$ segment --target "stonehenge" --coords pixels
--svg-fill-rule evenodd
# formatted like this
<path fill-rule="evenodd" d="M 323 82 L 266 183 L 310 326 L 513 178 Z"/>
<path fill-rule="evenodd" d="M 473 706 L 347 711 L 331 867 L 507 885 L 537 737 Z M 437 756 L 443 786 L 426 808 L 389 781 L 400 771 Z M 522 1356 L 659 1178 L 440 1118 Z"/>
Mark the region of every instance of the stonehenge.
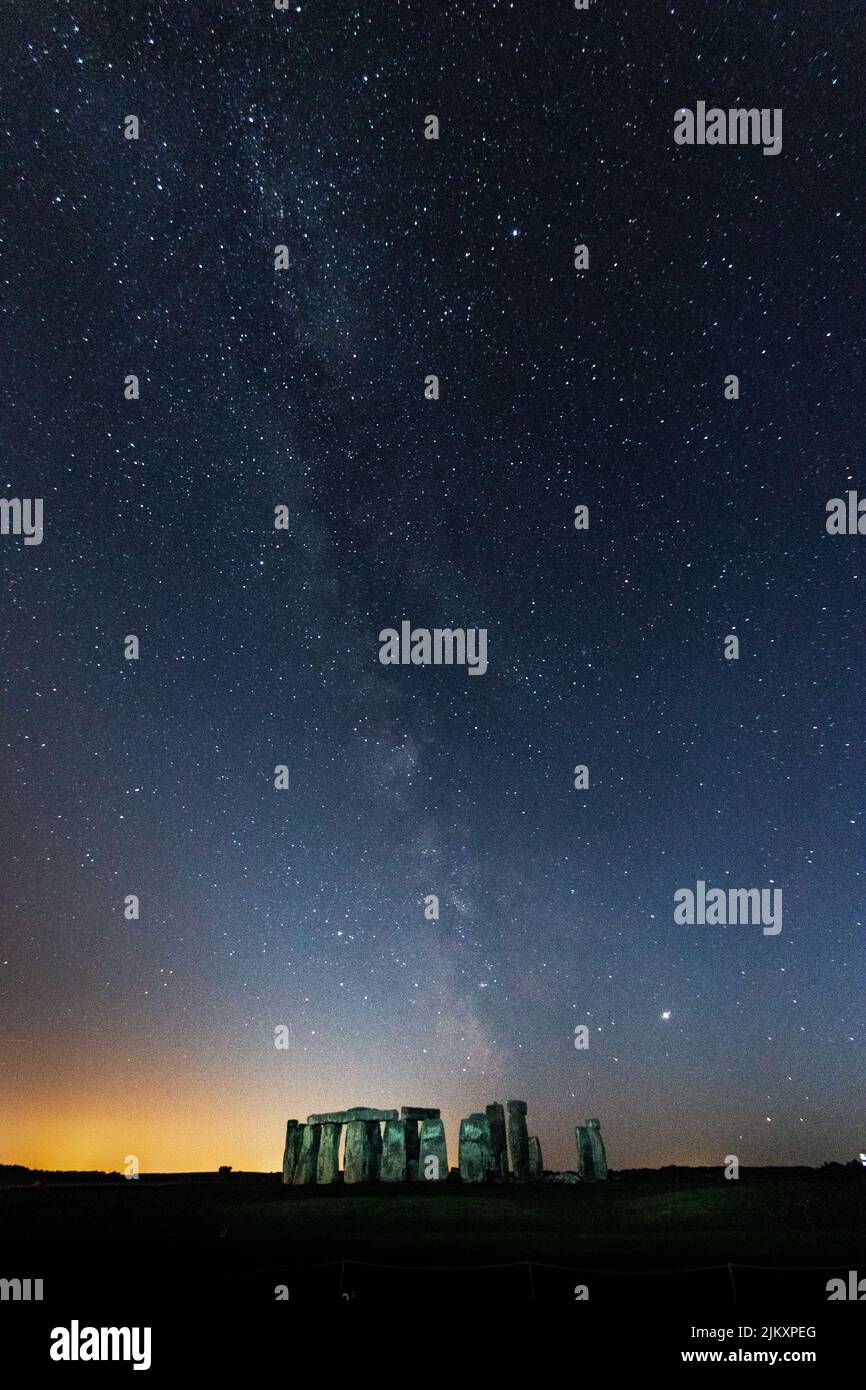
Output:
<path fill-rule="evenodd" d="M 462 1183 L 566 1181 L 600 1181 L 608 1178 L 607 1156 L 598 1119 L 589 1119 L 575 1127 L 578 1166 L 576 1174 L 545 1173 L 539 1137 L 528 1135 L 526 1102 L 522 1100 L 489 1103 L 483 1111 L 475 1111 L 459 1122 L 458 1169 L 449 1174 L 445 1128 L 439 1108 L 410 1106 L 387 1110 L 363 1106 L 309 1115 L 306 1121 L 287 1120 L 282 1165 L 282 1183 L 293 1186 L 333 1186 L 341 1181 L 348 1185 L 441 1182 L 458 1177 Z"/>
<path fill-rule="evenodd" d="M 309 1115 L 305 1123 L 292 1119 L 287 1121 L 282 1170 L 282 1183 L 295 1186 L 332 1185 L 342 1180 L 348 1184 L 375 1183 L 401 1183 L 423 1179 L 422 1158 L 436 1160 L 427 1166 L 427 1174 L 437 1180 L 444 1180 L 448 1175 L 444 1126 L 437 1108 L 403 1106 L 399 1116 L 397 1110 L 360 1107 Z M 343 1167 L 339 1164 L 342 1149 Z"/>

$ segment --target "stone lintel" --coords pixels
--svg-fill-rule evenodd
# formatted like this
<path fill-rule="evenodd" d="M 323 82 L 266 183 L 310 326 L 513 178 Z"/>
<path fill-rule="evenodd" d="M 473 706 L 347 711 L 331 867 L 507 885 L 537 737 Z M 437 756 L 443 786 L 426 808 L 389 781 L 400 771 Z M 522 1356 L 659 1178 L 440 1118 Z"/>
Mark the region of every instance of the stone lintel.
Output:
<path fill-rule="evenodd" d="M 347 1124 L 358 1121 L 365 1122 L 385 1122 L 398 1119 L 398 1113 L 396 1109 L 378 1109 L 367 1107 L 355 1107 L 343 1111 L 309 1115 L 307 1120 L 307 1124 Z"/>

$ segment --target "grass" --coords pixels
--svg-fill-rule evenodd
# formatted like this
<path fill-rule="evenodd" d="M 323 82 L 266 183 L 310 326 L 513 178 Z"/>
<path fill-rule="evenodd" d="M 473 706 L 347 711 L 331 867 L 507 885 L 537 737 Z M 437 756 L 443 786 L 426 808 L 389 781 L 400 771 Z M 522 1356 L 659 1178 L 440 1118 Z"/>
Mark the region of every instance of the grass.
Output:
<path fill-rule="evenodd" d="M 221 1182 L 162 1183 L 142 1180 L 117 1184 L 50 1185 L 7 1188 L 2 1195 L 3 1246 L 38 1253 L 45 1262 L 63 1265 L 87 1252 L 108 1261 L 122 1253 L 145 1262 L 170 1255 L 173 1265 L 230 1272 L 341 1261 L 430 1266 L 479 1265 L 531 1261 L 604 1270 L 667 1269 L 736 1263 L 793 1267 L 866 1264 L 866 1182 L 815 1181 L 792 1178 L 728 1181 L 621 1180 L 599 1185 L 465 1188 L 334 1190 L 321 1194 L 301 1189 L 285 1189 L 275 1180 L 237 1176 Z"/>

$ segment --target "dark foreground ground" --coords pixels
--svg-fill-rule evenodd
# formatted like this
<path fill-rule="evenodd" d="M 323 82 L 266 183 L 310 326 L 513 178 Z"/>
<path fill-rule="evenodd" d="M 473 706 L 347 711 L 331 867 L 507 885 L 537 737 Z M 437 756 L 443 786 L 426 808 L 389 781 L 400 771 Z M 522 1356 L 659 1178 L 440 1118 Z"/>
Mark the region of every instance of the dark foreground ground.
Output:
<path fill-rule="evenodd" d="M 631 1295 L 649 1302 L 677 1297 L 719 1305 L 753 1300 L 826 1304 L 829 1277 L 866 1276 L 866 1176 L 856 1173 L 833 1178 L 766 1174 L 727 1182 L 719 1175 L 632 1175 L 600 1185 L 469 1188 L 449 1184 L 434 1188 L 311 1191 L 284 1187 L 271 1175 L 123 1180 L 25 1182 L 0 1189 L 1 1276 L 43 1277 L 46 1295 L 66 1302 L 72 1291 L 102 1300 L 119 1284 L 136 1299 L 206 1298 L 211 1301 L 274 1301 L 281 1287 L 290 1300 L 505 1299 L 572 1302 L 583 1285 L 594 1303 Z"/>

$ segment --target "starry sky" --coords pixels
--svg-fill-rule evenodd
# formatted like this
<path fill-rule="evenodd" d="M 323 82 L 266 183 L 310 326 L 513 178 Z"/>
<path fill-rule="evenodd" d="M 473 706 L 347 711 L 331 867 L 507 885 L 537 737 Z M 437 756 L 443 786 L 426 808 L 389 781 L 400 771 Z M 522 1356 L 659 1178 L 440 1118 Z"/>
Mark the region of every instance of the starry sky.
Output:
<path fill-rule="evenodd" d="M 44 497 L 44 543 L 0 536 L 0 1051 L 0 1160 L 37 1166 L 162 1169 L 279 1167 L 285 1118 L 351 1105 L 440 1105 L 455 1163 L 458 1119 L 494 1100 L 524 1097 L 548 1167 L 575 1167 L 574 1123 L 598 1115 L 612 1165 L 847 1162 L 863 1146 L 863 538 L 825 533 L 826 501 L 863 486 L 862 4 L 744 0 L 594 0 L 587 13 L 562 0 L 312 2 L 277 11 L 265 0 L 6 2 L 1 17 L 4 177 L 0 186 L 0 430 L 3 497 Z M 697 104 L 783 108 L 783 152 L 674 145 L 674 112 Z M 489 670 L 380 665 L 378 633 L 406 619 L 421 627 L 486 627 Z M 701 879 L 711 886 L 783 889 L 784 930 L 675 924 L 674 892 Z M 125 115 L 140 117 L 140 140 L 123 139 Z M 140 660 L 124 660 L 125 635 L 140 637 Z M 140 920 L 124 919 L 125 895 L 140 896 Z M 127 374 L 140 376 L 140 400 L 123 399 Z M 439 921 L 424 919 L 426 894 L 440 897 Z M 740 400 L 724 399 L 727 374 L 740 376 Z M 739 661 L 724 660 L 726 635 L 740 637 Z M 574 269 L 575 244 L 589 246 L 589 270 Z M 439 116 L 440 140 L 424 139 L 426 115 Z M 589 506 L 589 530 L 574 529 L 576 505 Z"/>

